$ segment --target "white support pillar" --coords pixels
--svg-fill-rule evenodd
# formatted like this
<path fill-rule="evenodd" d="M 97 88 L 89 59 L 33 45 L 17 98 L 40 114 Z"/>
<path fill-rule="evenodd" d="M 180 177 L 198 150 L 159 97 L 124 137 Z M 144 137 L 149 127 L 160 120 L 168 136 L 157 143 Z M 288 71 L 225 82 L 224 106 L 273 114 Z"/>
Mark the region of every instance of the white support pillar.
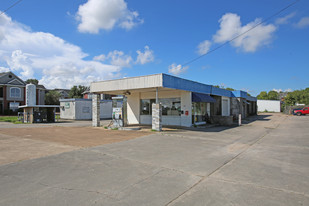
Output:
<path fill-rule="evenodd" d="M 93 94 L 92 97 L 92 126 L 95 127 L 100 127 L 100 95 L 96 94 Z"/>
<path fill-rule="evenodd" d="M 158 104 L 159 103 L 158 100 L 158 88 L 156 88 L 156 102 L 154 103 Z"/>
<path fill-rule="evenodd" d="M 162 131 L 162 106 L 159 102 L 158 104 L 154 103 L 152 105 L 152 130 L 158 131 Z"/>

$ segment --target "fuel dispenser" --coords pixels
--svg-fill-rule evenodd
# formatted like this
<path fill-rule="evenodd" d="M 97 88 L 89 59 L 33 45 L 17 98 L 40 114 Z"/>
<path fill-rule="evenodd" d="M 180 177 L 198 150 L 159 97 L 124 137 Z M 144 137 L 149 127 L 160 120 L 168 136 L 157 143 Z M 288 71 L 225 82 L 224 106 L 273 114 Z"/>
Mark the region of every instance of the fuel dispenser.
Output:
<path fill-rule="evenodd" d="M 110 126 L 114 127 L 112 128 L 117 128 L 126 126 L 127 120 L 126 122 L 127 117 L 126 112 L 126 98 L 124 97 L 112 97 L 112 122 Z"/>

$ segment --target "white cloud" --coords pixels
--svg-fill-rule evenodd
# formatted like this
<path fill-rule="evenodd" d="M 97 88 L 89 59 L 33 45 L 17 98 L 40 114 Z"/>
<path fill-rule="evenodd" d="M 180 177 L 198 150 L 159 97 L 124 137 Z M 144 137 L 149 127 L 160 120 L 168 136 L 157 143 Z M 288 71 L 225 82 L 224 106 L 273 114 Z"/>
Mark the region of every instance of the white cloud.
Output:
<path fill-rule="evenodd" d="M 300 28 L 304 28 L 308 26 L 309 26 L 309 17 L 303 17 L 303 19 L 302 17 L 298 23 L 296 23 L 296 27 Z"/>
<path fill-rule="evenodd" d="M 107 60 L 107 56 L 103 54 L 96 56 L 92 59 L 98 61 L 102 61 L 102 62 L 106 60 Z"/>
<path fill-rule="evenodd" d="M 283 90 L 286 92 L 290 92 L 294 91 L 290 88 Z"/>
<path fill-rule="evenodd" d="M 181 73 L 185 73 L 189 67 L 188 66 L 184 67 L 181 66 L 183 65 L 178 64 L 180 65 L 177 65 L 174 63 L 172 64 L 168 67 L 168 72 L 174 75 L 180 75 Z"/>
<path fill-rule="evenodd" d="M 8 68 L 4 67 L 0 67 L 0 73 L 5 72 L 9 72 L 11 70 Z"/>
<path fill-rule="evenodd" d="M 50 69 L 44 69 L 42 78 L 39 80 L 40 84 L 48 85 L 48 88 L 70 88 L 75 85 L 89 85 L 91 82 L 118 77 L 120 74 L 114 72 L 114 69 L 118 70 L 122 69 L 119 67 L 109 66 L 112 68 L 108 68 L 108 64 L 106 68 L 102 68 L 102 63 L 94 61 L 90 61 L 86 62 L 87 61 L 80 60 L 80 62 L 72 63 L 74 62 L 69 62 L 62 64 L 56 65 Z"/>
<path fill-rule="evenodd" d="M 213 36 L 213 40 L 217 43 L 225 42 L 239 35 L 239 30 L 243 27 L 241 26 L 240 17 L 236 14 L 228 13 L 224 15 L 223 15 L 221 19 L 219 20 L 220 26 L 220 30 L 218 30 L 216 34 Z"/>
<path fill-rule="evenodd" d="M 122 28 L 129 30 L 136 26 L 136 25 L 144 23 L 144 20 L 137 17 L 139 16 L 138 12 L 134 11 L 134 12 L 127 13 L 127 14 L 124 19 L 124 20 L 119 23 L 119 26 Z"/>
<path fill-rule="evenodd" d="M 31 65 L 32 65 L 33 62 L 31 61 L 29 57 L 20 50 L 16 50 L 12 52 L 11 58 L 8 58 L 7 62 L 8 66 L 13 70 L 11 71 L 17 71 L 21 70 L 20 75 L 21 73 L 21 78 L 23 78 L 25 79 L 33 77 L 34 73 L 34 72 Z"/>
<path fill-rule="evenodd" d="M 277 93 L 284 91 L 281 89 L 275 89 L 275 88 L 271 91 L 274 91 L 279 92 Z"/>
<path fill-rule="evenodd" d="M 282 89 L 275 89 L 274 87 L 273 91 L 275 91 L 279 93 L 282 92 L 292 92 L 293 90 L 289 88 L 284 90 Z"/>
<path fill-rule="evenodd" d="M 149 46 L 145 46 L 144 48 L 144 52 L 143 52 L 139 50 L 136 51 L 138 55 L 137 58 L 136 62 L 134 63 L 139 64 L 143 64 L 141 65 L 151 62 L 155 61 L 154 60 L 154 54 L 153 50 L 150 50 Z"/>
<path fill-rule="evenodd" d="M 115 50 L 111 52 L 110 51 L 108 55 L 104 55 L 104 54 L 97 56 L 96 56 L 92 59 L 99 61 L 103 61 L 110 60 L 110 63 L 113 65 L 123 67 L 131 67 L 131 64 L 133 61 L 132 57 L 128 55 L 125 55 L 124 52 L 116 50 Z"/>
<path fill-rule="evenodd" d="M 199 55 L 203 55 L 207 53 L 209 51 L 211 44 L 211 42 L 207 40 L 206 40 L 202 42 L 198 45 L 198 51 L 197 51 Z"/>
<path fill-rule="evenodd" d="M 0 16 L 0 66 L 7 67 L 12 71 L 26 80 L 28 78 L 38 78 L 41 84 L 43 84 L 48 88 L 69 88 L 74 85 L 79 84 L 88 85 L 90 82 L 113 78 L 119 75 L 121 68 L 120 66 L 110 65 L 95 61 L 87 61 L 83 59 L 88 56 L 88 55 L 83 52 L 80 47 L 69 43 L 64 40 L 49 33 L 39 32 L 34 32 L 26 26 L 14 21 L 9 17 L 4 14 Z"/>
<path fill-rule="evenodd" d="M 290 19 L 294 17 L 296 14 L 296 12 L 292 12 L 294 13 L 291 13 L 283 17 L 279 18 L 276 19 L 275 23 L 280 25 L 281 24 L 288 24 Z"/>
<path fill-rule="evenodd" d="M 136 64 L 143 64 L 141 65 L 154 61 L 154 52 L 147 45 L 144 47 L 144 51 L 137 50 L 136 52 L 137 54 L 136 61 L 133 61 L 133 58 L 129 55 L 124 54 L 124 52 L 122 51 L 115 50 L 111 52 L 110 51 L 107 55 L 103 54 L 99 55 L 94 57 L 93 60 L 105 62 L 103 61 L 109 61 L 109 63 L 116 66 L 125 67 L 131 67 L 133 63 Z"/>
<path fill-rule="evenodd" d="M 80 5 L 77 13 L 75 18 L 79 21 L 78 30 L 81 32 L 97 34 L 101 30 L 110 30 L 117 26 L 126 29 L 130 29 L 139 24 L 143 23 L 143 20 L 138 17 L 139 16 L 138 12 L 134 11 L 130 11 L 127 7 L 127 3 L 123 0 L 88 0 L 84 5 Z"/>
<path fill-rule="evenodd" d="M 272 35 L 276 29 L 275 25 L 270 24 L 266 25 L 262 24 L 255 28 L 255 29 L 244 34 L 233 41 L 231 43 L 232 46 L 239 48 L 246 52 L 254 52 L 262 46 L 267 45 L 271 42 Z M 228 41 L 247 31 L 252 28 L 257 24 L 261 23 L 261 19 L 257 19 L 254 21 L 242 26 L 240 18 L 237 14 L 230 13 L 226 13 L 228 14 L 223 15 L 219 21 L 220 25 L 220 29 L 217 32 L 213 37 L 214 42 L 219 43 L 223 43 Z"/>

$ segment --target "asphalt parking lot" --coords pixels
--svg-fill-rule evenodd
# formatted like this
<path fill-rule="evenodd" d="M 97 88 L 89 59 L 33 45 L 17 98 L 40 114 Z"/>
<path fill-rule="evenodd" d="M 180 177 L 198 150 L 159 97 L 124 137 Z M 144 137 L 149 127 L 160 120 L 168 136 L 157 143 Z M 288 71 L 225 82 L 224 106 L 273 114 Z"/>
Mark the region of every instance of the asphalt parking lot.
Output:
<path fill-rule="evenodd" d="M 254 121 L 249 121 L 241 127 L 214 127 L 198 131 L 190 130 L 173 130 L 161 133 L 152 133 L 148 135 L 121 142 L 71 150 L 52 155 L 0 165 L 0 205 L 21 205 L 25 206 L 46 205 L 247 205 L 309 205 L 309 116 L 289 116 L 278 114 L 262 114 Z"/>
<path fill-rule="evenodd" d="M 91 127 L 91 121 L 79 122 L 67 122 L 62 125 L 59 123 L 55 124 L 34 124 L 28 126 L 25 124 L 12 124 L 5 128 L 6 123 L 0 123 L 1 127 L 0 128 L 0 165 L 5 164 L 52 155 L 84 148 L 107 144 L 129 140 L 151 134 L 150 130 L 146 131 L 118 131 L 106 130 L 102 127 L 98 128 Z"/>

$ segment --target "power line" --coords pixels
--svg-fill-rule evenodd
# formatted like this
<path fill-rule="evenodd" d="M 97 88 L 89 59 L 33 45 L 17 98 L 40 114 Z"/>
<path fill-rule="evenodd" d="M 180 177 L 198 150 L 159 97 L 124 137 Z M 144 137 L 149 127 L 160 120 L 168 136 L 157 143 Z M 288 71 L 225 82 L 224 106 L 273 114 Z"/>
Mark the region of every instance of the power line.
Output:
<path fill-rule="evenodd" d="M 0 13 L 0 15 L 1 15 L 5 13 L 10 9 L 15 6 L 23 0 L 19 0 L 17 1 L 9 7 Z"/>
<path fill-rule="evenodd" d="M 267 18 L 249 29 L 246 31 L 240 34 L 235 37 L 234 37 L 226 42 L 216 47 L 208 52 L 190 60 L 187 62 L 181 65 L 182 67 L 192 63 L 205 56 L 219 49 L 233 41 L 238 38 L 249 32 L 257 27 L 262 24 L 268 21 L 274 17 L 278 15 L 300 1 L 301 0 L 297 0 L 293 2 L 280 10 Z"/>

